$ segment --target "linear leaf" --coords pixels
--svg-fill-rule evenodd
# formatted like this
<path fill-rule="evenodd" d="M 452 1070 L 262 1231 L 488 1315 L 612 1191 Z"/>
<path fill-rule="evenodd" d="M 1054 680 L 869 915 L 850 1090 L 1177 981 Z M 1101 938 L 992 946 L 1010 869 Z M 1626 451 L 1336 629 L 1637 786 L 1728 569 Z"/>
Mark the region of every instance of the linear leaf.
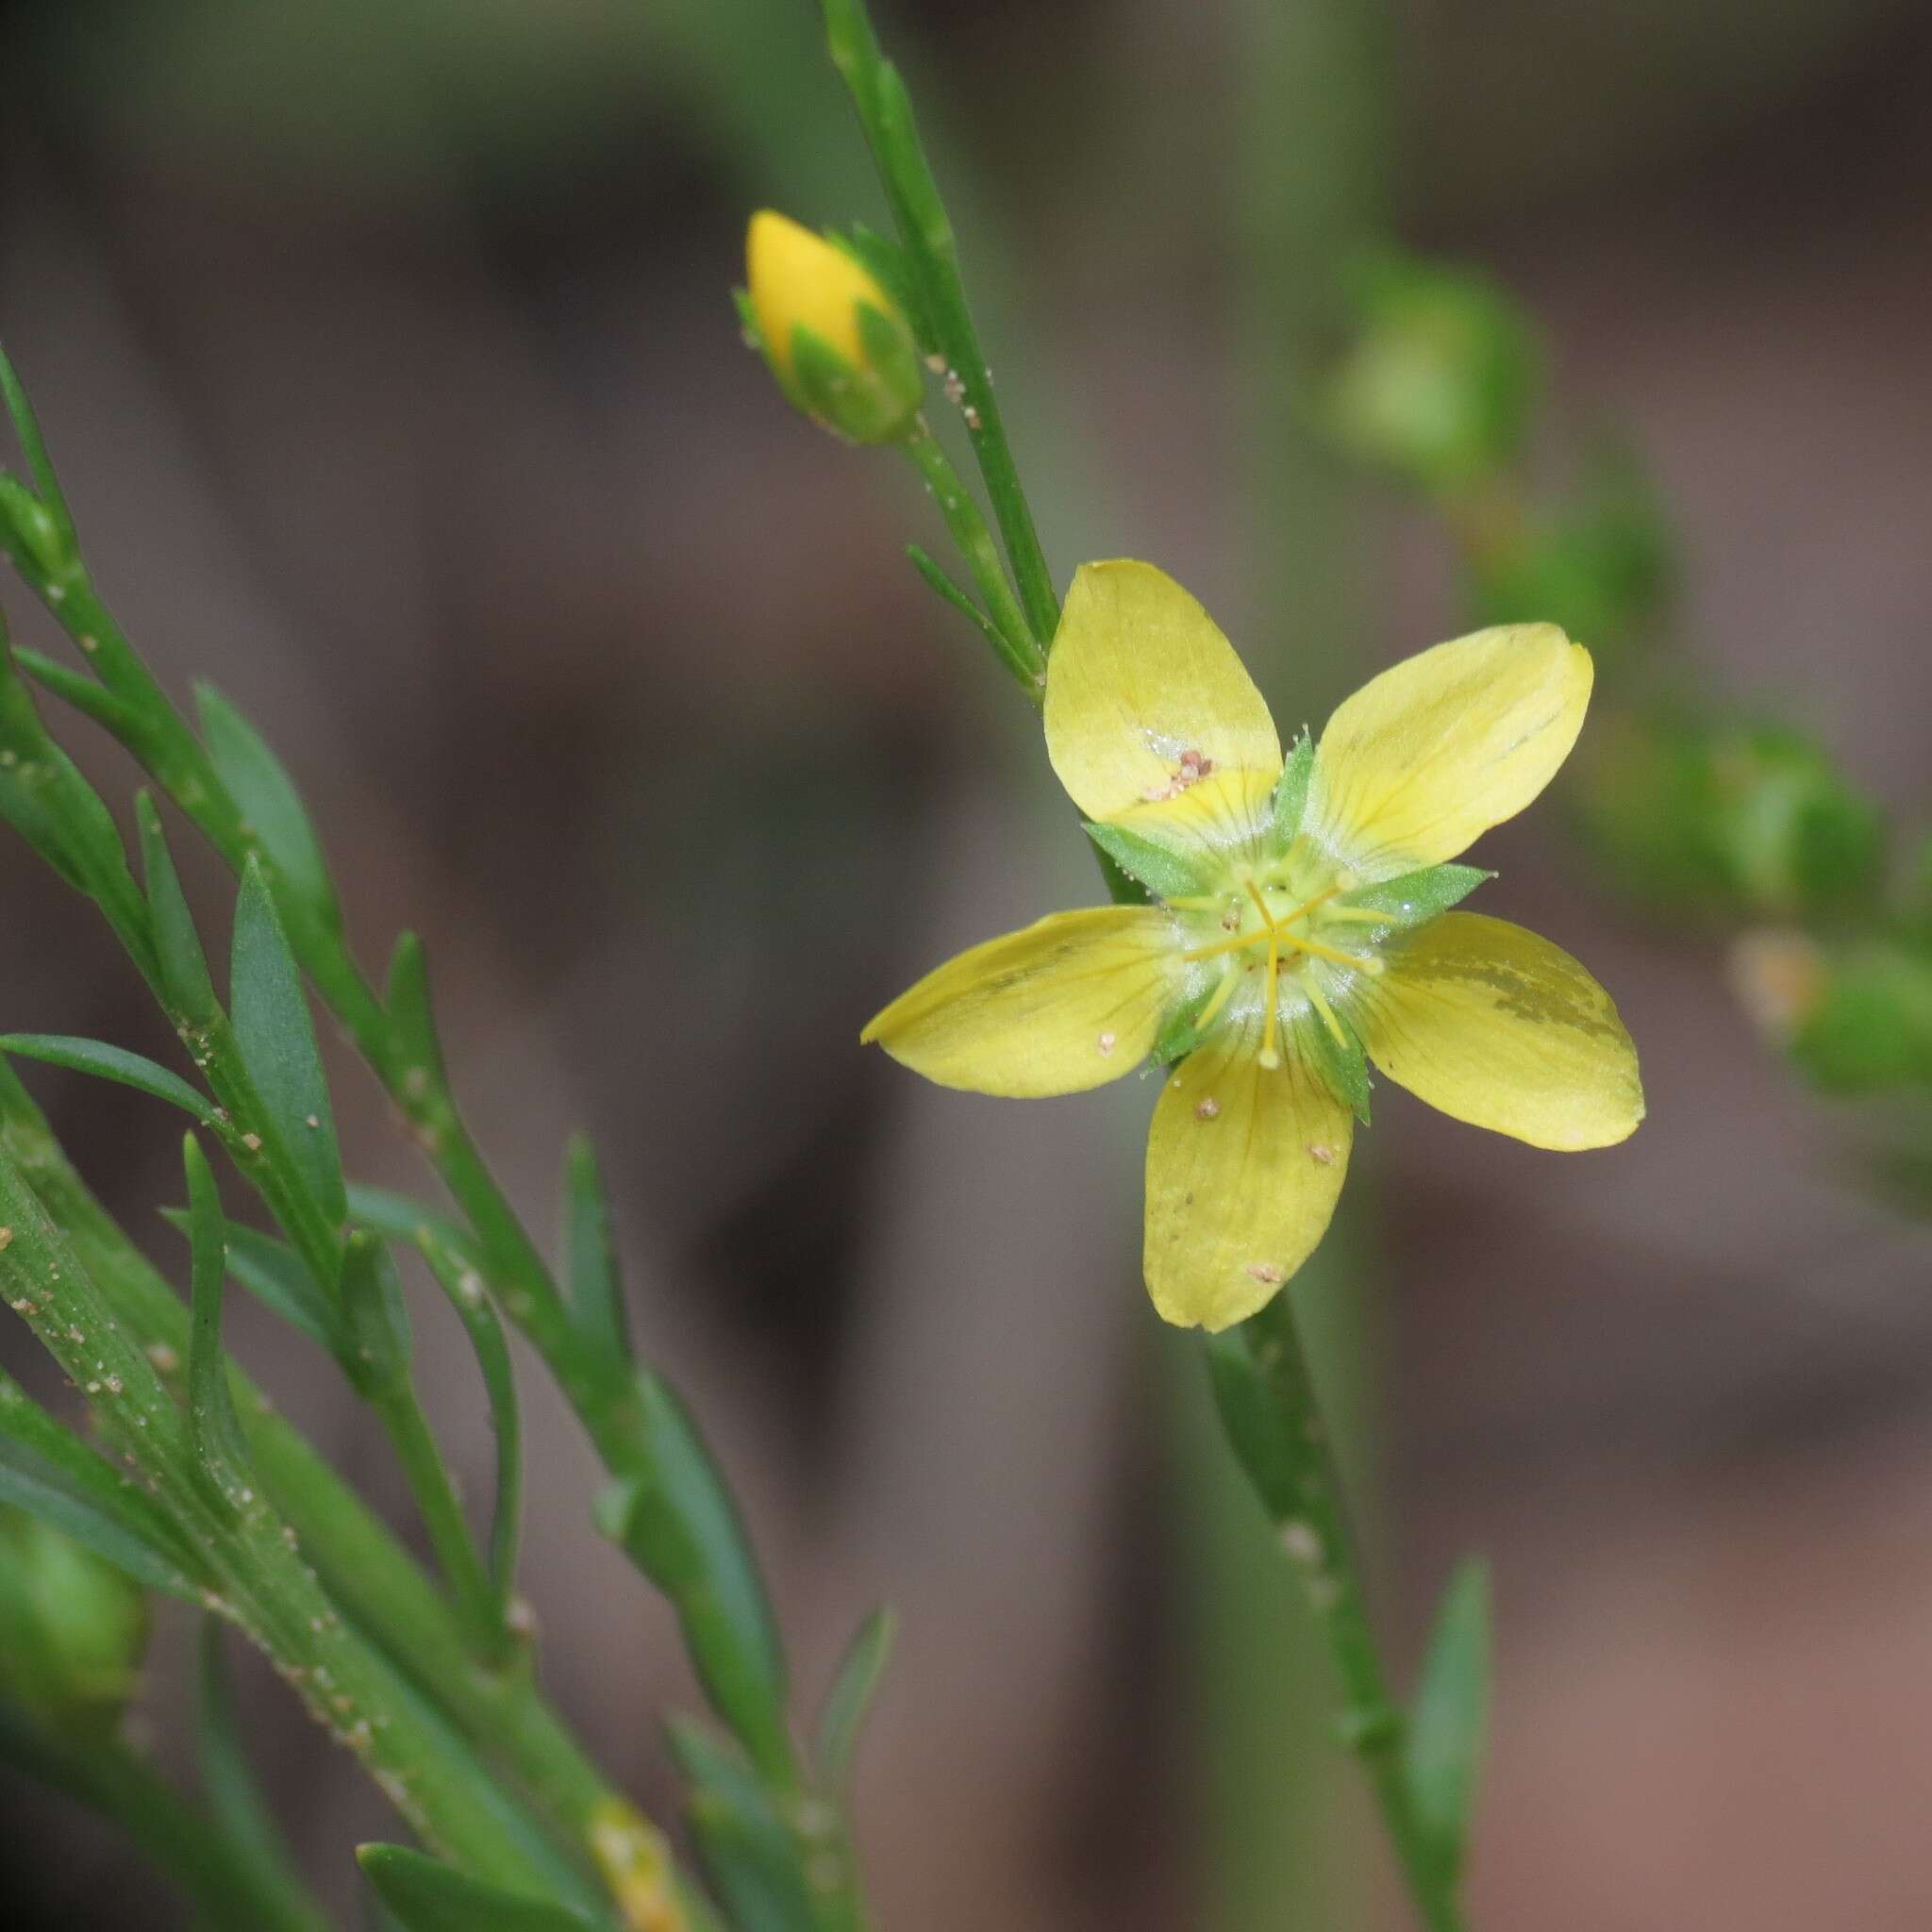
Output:
<path fill-rule="evenodd" d="M 215 1179 L 194 1134 L 184 1137 L 184 1161 L 189 1199 L 192 1293 L 188 1374 L 190 1420 L 198 1463 L 224 1493 L 240 1480 L 250 1464 L 246 1443 L 234 1405 L 221 1336 L 221 1321 L 226 1266 L 225 1220 Z"/>
<path fill-rule="evenodd" d="M 817 1729 L 815 1761 L 823 1783 L 835 1789 L 847 1783 L 861 1726 L 890 1657 L 896 1632 L 896 1614 L 888 1605 L 874 1611 L 860 1625 L 844 1655 L 824 1705 Z"/>
<path fill-rule="evenodd" d="M 358 1864 L 386 1908 L 410 1932 L 586 1932 L 591 1921 L 555 1902 L 508 1892 L 404 1847 L 367 1843 L 357 1850 Z"/>
<path fill-rule="evenodd" d="M 1490 1589 L 1486 1565 L 1473 1558 L 1460 1565 L 1445 1591 L 1423 1667 L 1404 1748 L 1404 1771 L 1420 1818 L 1452 1883 L 1463 1865 L 1486 1740 L 1491 1660 Z"/>
<path fill-rule="evenodd" d="M 19 1507 L 74 1538 L 149 1588 L 194 1601 L 201 1593 L 170 1525 L 142 1492 L 123 1482 L 111 1466 L 26 1396 L 10 1379 L 0 1374 L 0 1500 Z"/>
<path fill-rule="evenodd" d="M 399 935 L 391 956 L 386 989 L 385 1005 L 410 1069 L 425 1069 L 441 1084 L 445 1076 L 424 946 L 418 935 L 407 931 Z"/>
<path fill-rule="evenodd" d="M 292 1246 L 244 1224 L 225 1222 L 226 1262 L 229 1278 L 340 1359 L 348 1349 L 344 1328 L 338 1307 Z M 178 1209 L 163 1209 L 163 1218 L 184 1234 L 190 1231 L 190 1216 Z"/>
<path fill-rule="evenodd" d="M 338 901 L 323 852 L 301 796 L 286 768 L 247 719 L 213 687 L 202 682 L 195 691 L 204 736 L 214 766 L 283 884 L 332 927 L 340 923 Z"/>
<path fill-rule="evenodd" d="M 594 1148 L 586 1137 L 575 1136 L 569 1144 L 566 1157 L 565 1270 L 573 1316 L 577 1329 L 595 1349 L 610 1357 L 626 1361 L 632 1358 L 628 1324 L 608 1201 Z"/>
<path fill-rule="evenodd" d="M 230 996 L 233 1030 L 250 1079 L 316 1203 L 331 1224 L 341 1224 L 347 1212 L 336 1135 L 312 1021 L 300 974 L 259 866 L 252 858 L 245 868 L 236 908 Z"/>
<path fill-rule="evenodd" d="M 169 1070 L 142 1056 L 101 1041 L 73 1036 L 15 1034 L 0 1036 L 0 1050 L 122 1084 L 185 1109 L 212 1130 L 220 1131 L 223 1124 L 212 1102 Z"/>
<path fill-rule="evenodd" d="M 159 813 L 151 795 L 144 789 L 137 795 L 136 808 L 154 943 L 163 986 L 183 1020 L 200 1026 L 216 1017 L 218 1005 L 205 953 L 170 852 Z"/>
<path fill-rule="evenodd" d="M 737 1753 L 689 1723 L 673 1720 L 666 1727 L 672 1750 L 691 1787 L 688 1808 L 691 1829 L 714 1886 L 741 1932 L 792 1932 L 819 1922 L 799 1870 L 797 1846 L 759 1781 Z"/>

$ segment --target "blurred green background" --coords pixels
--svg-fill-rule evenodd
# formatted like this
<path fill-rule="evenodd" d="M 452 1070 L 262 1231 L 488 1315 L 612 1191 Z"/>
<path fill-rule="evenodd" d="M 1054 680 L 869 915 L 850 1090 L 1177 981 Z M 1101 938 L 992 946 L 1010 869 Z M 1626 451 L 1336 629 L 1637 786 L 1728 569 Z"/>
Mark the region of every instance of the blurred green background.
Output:
<path fill-rule="evenodd" d="M 172 689 L 209 675 L 258 718 L 311 795 L 370 958 L 406 918 L 438 948 L 458 1083 L 520 1200 L 546 1214 L 562 1132 L 592 1126 L 619 1193 L 640 1331 L 694 1393 L 746 1494 L 808 1683 L 868 1601 L 894 1598 L 905 1636 L 863 1766 L 861 1820 L 881 1924 L 934 1931 L 1319 1925 L 1359 1890 L 1349 1827 L 1278 1782 L 1295 1690 L 1323 1684 L 1268 1617 L 1230 1615 L 1248 1525 L 1189 1434 L 1181 1359 L 1136 1285 L 1134 1186 L 1144 1089 L 1024 1108 L 929 1091 L 855 1045 L 868 1014 L 953 947 L 1095 891 L 1020 708 L 897 554 L 933 532 L 909 479 L 790 416 L 739 341 L 728 297 L 749 208 L 877 218 L 866 160 L 804 0 L 15 0 L 0 6 L 0 330 L 36 395 L 105 589 Z M 1708 690 L 1795 718 L 1893 809 L 1924 813 L 1932 690 L 1931 15 L 1906 1 L 1518 0 L 902 0 L 880 15 L 924 106 L 1015 441 L 1058 575 L 1089 556 L 1144 555 L 1187 581 L 1241 643 L 1285 724 L 1321 716 L 1362 675 L 1469 624 L 1452 544 L 1431 518 L 1309 446 L 1294 377 L 1333 325 L 1341 269 L 1382 228 L 1498 275 L 1535 310 L 1566 410 L 1641 446 L 1680 529 L 1682 660 Z M 1491 909 L 1548 932 L 1598 970 L 1644 1051 L 1652 1119 L 1625 1149 L 1572 1162 L 1476 1135 L 1395 1100 L 1378 1108 L 1354 1246 L 1382 1279 L 1391 1638 L 1407 1657 L 1445 1561 L 1472 1544 L 1496 1562 L 1502 1675 L 1472 1916 L 1487 1931 L 1921 1932 L 1931 1918 L 1932 1245 L 1870 1195 L 1840 1119 L 1771 1059 L 1726 989 L 1722 947 L 1699 919 L 1633 912 L 1550 810 L 1487 841 Z M 536 1375 L 529 1574 L 557 1697 L 643 1796 L 670 1801 L 652 1713 L 688 1696 L 669 1624 L 584 1526 L 590 1463 Z M 13 841 L 0 846 L 3 1021 L 167 1052 L 140 991 L 81 908 Z M 119 1846 L 76 1814 L 9 1784 L 0 1831 L 11 1924 L 175 1924 Z M 307 1862 L 337 1901 L 381 1805 L 256 1672 L 241 1687 Z M 35 1077 L 75 1157 L 170 1266 L 171 1124 L 104 1091 Z M 301 1344 L 238 1310 L 239 1351 L 379 1497 L 393 1476 Z M 342 1065 L 337 1110 L 363 1176 L 415 1178 L 367 1084 Z M 163 1620 L 143 1722 L 175 1752 L 188 1633 Z M 490 1445 L 456 1349 L 431 1363 L 458 1446 L 480 1469 Z M 1209 1763 L 1203 1708 L 1251 1719 Z M 1316 1884 L 1311 1840 L 1333 1828 L 1341 1872 Z"/>

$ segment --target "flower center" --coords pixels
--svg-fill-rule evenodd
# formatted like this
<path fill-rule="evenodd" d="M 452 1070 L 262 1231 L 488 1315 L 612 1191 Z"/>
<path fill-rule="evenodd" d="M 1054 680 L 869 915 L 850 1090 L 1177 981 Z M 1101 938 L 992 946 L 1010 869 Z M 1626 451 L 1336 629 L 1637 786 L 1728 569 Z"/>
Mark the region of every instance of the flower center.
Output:
<path fill-rule="evenodd" d="M 1359 883 L 1346 870 L 1330 875 L 1318 891 L 1306 891 L 1309 879 L 1285 880 L 1276 867 L 1258 873 L 1244 865 L 1235 870 L 1225 892 L 1169 902 L 1183 912 L 1219 913 L 1220 935 L 1188 949 L 1181 958 L 1220 975 L 1194 1025 L 1203 1034 L 1221 1018 L 1241 987 L 1258 977 L 1263 1031 L 1259 1058 L 1262 1067 L 1279 1066 L 1278 1037 L 1284 993 L 1291 994 L 1295 1010 L 1310 1008 L 1341 1045 L 1347 1042 L 1324 981 L 1357 974 L 1376 976 L 1385 969 L 1375 953 L 1349 947 L 1349 926 L 1387 923 L 1387 915 L 1332 904 Z"/>

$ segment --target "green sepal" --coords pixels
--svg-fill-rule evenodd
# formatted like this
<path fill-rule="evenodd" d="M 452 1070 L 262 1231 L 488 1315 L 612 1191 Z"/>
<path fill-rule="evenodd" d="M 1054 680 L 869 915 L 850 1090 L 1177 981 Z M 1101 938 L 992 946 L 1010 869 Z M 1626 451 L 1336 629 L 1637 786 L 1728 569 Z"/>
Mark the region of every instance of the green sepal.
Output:
<path fill-rule="evenodd" d="M 410 1324 L 396 1266 L 383 1240 L 358 1228 L 351 1232 L 344 1245 L 341 1282 L 341 1310 L 347 1347 L 344 1368 L 358 1393 L 366 1400 L 377 1400 L 400 1391 L 408 1384 L 412 1352 Z"/>
<path fill-rule="evenodd" d="M 896 1634 L 897 1617 L 889 1605 L 875 1609 L 860 1625 L 844 1654 L 825 1701 L 815 1733 L 814 1763 L 823 1786 L 841 1790 L 849 1781 L 860 1729 L 887 1664 Z"/>
<path fill-rule="evenodd" d="M 1304 815 L 1315 754 L 1315 742 L 1305 729 L 1295 740 L 1287 756 L 1274 793 L 1272 811 L 1272 836 L 1276 851 L 1285 851 L 1299 832 Z"/>
<path fill-rule="evenodd" d="M 1449 1885 L 1457 1883 L 1464 1862 L 1486 1741 L 1491 1652 L 1489 1580 L 1486 1566 L 1474 1558 L 1460 1565 L 1442 1597 L 1404 1740 L 1402 1768 L 1422 1827 Z"/>
<path fill-rule="evenodd" d="M 191 1435 L 198 1466 L 215 1491 L 232 1507 L 240 1507 L 240 1488 L 250 1465 L 249 1450 L 234 1404 L 221 1336 L 224 1287 L 227 1270 L 225 1221 L 215 1178 L 194 1133 L 184 1136 L 183 1151 L 191 1245 L 191 1323 L 187 1371 Z"/>
<path fill-rule="evenodd" d="M 1387 913 L 1387 926 L 1367 928 L 1373 932 L 1405 930 L 1419 926 L 1459 903 L 1478 886 L 1497 875 L 1492 872 L 1457 863 L 1446 863 L 1420 870 L 1351 892 L 1339 902 L 1343 907 Z"/>
<path fill-rule="evenodd" d="M 915 423 L 923 392 L 916 354 L 906 332 L 869 303 L 856 304 L 858 326 L 868 360 L 884 356 L 880 367 L 854 365 L 805 323 L 793 323 L 791 345 L 794 400 L 822 425 L 856 443 L 868 445 L 901 441 Z"/>
<path fill-rule="evenodd" d="M 202 943 L 174 864 L 158 808 L 144 788 L 136 796 L 136 816 L 142 848 L 152 938 L 162 985 L 178 1023 L 193 1027 L 205 1026 L 219 1017 L 219 1007 Z"/>
<path fill-rule="evenodd" d="M 898 243 L 860 224 L 855 224 L 849 233 L 832 232 L 826 238 L 863 266 L 911 326 L 920 353 L 929 356 L 939 352 L 935 334 L 923 312 L 917 283 L 906 253 Z"/>
<path fill-rule="evenodd" d="M 1187 999 L 1165 1017 L 1148 1055 L 1151 1061 L 1158 1065 L 1172 1064 L 1198 1048 L 1208 1036 L 1197 1028 L 1198 1018 L 1216 990 L 1219 982 L 1212 982 Z"/>
<path fill-rule="evenodd" d="M 505 1890 L 411 1850 L 390 1844 L 365 1844 L 357 1849 L 357 1861 L 386 1909 L 409 1932 L 592 1932 L 593 1921 L 552 1900 Z"/>
<path fill-rule="evenodd" d="M 732 298 L 746 346 L 769 359 L 762 329 L 748 290 L 741 284 L 732 289 Z"/>
<path fill-rule="evenodd" d="M 1093 843 L 1124 871 L 1161 899 L 1202 895 L 1209 891 L 1212 881 L 1190 853 L 1137 831 L 1108 824 L 1083 822 L 1083 828 Z"/>
<path fill-rule="evenodd" d="M 171 1071 L 137 1054 L 97 1041 L 68 1036 L 14 1034 L 0 1037 L 0 1052 L 16 1055 L 115 1082 L 179 1107 L 218 1134 L 225 1126 L 212 1102 Z"/>
<path fill-rule="evenodd" d="M 233 1031 L 245 1069 L 273 1126 L 325 1219 L 334 1227 L 347 1217 L 338 1144 L 312 1021 L 300 974 L 259 863 L 249 858 L 236 905 L 230 990 Z"/>
<path fill-rule="evenodd" d="M 248 720 L 211 685 L 200 682 L 194 690 L 204 736 L 215 770 L 239 808 L 253 838 L 273 867 L 280 884 L 331 932 L 341 931 L 340 906 L 322 849 L 297 788 L 283 764 Z"/>
<path fill-rule="evenodd" d="M 1293 1050 L 1313 1068 L 1334 1094 L 1365 1125 L 1369 1124 L 1371 1088 L 1364 1050 L 1345 1016 L 1338 1012 L 1337 1019 L 1345 1038 L 1339 1041 L 1321 1015 L 1310 1008 L 1298 1014 L 1292 1023 Z"/>

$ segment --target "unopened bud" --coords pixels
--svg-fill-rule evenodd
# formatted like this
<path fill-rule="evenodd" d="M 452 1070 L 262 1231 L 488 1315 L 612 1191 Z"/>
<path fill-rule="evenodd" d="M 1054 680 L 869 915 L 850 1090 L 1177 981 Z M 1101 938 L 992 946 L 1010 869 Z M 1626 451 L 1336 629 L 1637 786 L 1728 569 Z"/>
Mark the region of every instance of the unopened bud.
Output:
<path fill-rule="evenodd" d="M 127 1574 L 38 1519 L 9 1508 L 0 1512 L 0 1691 L 55 1728 L 104 1732 L 111 1729 L 135 1691 L 148 1633 L 148 1607 L 143 1591 Z"/>
<path fill-rule="evenodd" d="M 911 331 L 899 307 L 853 254 L 772 210 L 754 215 L 747 235 L 748 302 L 743 305 L 746 322 L 787 398 L 825 426 L 858 443 L 899 441 L 912 429 L 923 397 L 924 380 Z"/>

